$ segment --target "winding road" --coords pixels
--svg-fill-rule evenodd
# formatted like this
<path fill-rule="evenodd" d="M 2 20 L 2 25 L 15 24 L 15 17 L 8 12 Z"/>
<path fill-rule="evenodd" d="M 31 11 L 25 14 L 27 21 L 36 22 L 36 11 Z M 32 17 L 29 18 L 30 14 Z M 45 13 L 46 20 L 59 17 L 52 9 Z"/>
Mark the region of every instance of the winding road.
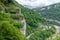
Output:
<path fill-rule="evenodd" d="M 50 39 L 53 40 L 58 36 L 60 37 L 60 33 L 59 35 L 60 31 L 60 26 L 54 25 L 54 26 L 56 29 L 56 33 L 47 39 L 48 40 Z M 55 22 L 59 24 L 60 24 L 60 21 L 51 19 L 47 19 L 47 21 Z"/>
<path fill-rule="evenodd" d="M 60 33 L 60 26 L 54 25 L 55 29 L 56 27 L 56 32 L 53 36 L 52 34 L 52 39 L 56 38 L 56 34 L 58 36 L 60 36 L 60 34 L 57 33 Z M 53 23 L 53 21 L 60 24 L 60 21 L 55 20 L 51 19 L 47 19 L 47 21 L 52 21 Z M 27 40 L 28 39 L 35 33 L 31 33 L 31 34 L 27 36 Z"/>
<path fill-rule="evenodd" d="M 54 25 L 55 29 L 56 27 L 56 32 L 59 33 L 60 31 L 60 26 Z M 51 19 L 47 19 L 47 21 L 52 21 L 53 23 L 53 21 L 59 24 L 60 24 L 60 21 Z"/>

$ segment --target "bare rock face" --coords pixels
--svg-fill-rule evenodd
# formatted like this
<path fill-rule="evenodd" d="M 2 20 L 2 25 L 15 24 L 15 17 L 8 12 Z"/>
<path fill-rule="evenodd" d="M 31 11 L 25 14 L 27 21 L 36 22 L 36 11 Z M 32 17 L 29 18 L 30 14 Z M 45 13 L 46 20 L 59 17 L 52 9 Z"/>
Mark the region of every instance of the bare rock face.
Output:
<path fill-rule="evenodd" d="M 17 20 L 14 21 L 23 23 L 23 27 L 21 29 L 20 27 L 20 32 L 21 30 L 22 34 L 26 35 L 26 21 L 24 17 L 21 17 Z"/>
<path fill-rule="evenodd" d="M 21 22 L 23 22 L 24 25 L 23 26 L 21 29 L 21 31 L 25 36 L 26 34 L 26 22 L 24 18 Z"/>
<path fill-rule="evenodd" d="M 19 30 L 23 33 L 22 34 L 26 35 L 26 21 L 24 17 L 22 16 L 20 16 L 19 19 L 15 20 L 17 22 L 22 22 L 23 23 L 23 27 Z M 20 8 L 16 8 L 16 14 L 22 15 L 21 12 L 22 11 L 18 9 Z"/>

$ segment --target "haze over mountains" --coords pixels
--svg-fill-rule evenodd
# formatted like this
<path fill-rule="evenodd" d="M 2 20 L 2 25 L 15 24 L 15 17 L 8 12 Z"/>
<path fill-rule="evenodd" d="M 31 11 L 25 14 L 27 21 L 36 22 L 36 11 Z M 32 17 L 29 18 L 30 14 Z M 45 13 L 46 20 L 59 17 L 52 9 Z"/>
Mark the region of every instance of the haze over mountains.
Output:
<path fill-rule="evenodd" d="M 25 7 L 33 8 L 45 6 L 53 4 L 58 3 L 60 2 L 60 0 L 15 0 L 20 4 L 27 6 Z"/>

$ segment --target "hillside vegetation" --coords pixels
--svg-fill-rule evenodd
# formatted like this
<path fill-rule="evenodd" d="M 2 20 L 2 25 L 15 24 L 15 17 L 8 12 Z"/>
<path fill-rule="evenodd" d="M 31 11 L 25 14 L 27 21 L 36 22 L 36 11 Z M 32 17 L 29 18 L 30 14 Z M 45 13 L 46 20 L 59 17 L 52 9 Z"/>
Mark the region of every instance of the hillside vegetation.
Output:
<path fill-rule="evenodd" d="M 19 22 L 14 21 L 17 20 L 23 15 L 18 14 L 17 15 L 15 10 L 17 9 L 14 9 L 18 6 L 15 6 L 14 1 L 16 0 L 0 0 L 0 40 L 25 40 L 26 39 L 24 35 L 22 34 L 20 30 L 23 26 L 23 22 L 22 24 L 21 21 Z M 13 10 L 12 7 L 15 7 Z M 13 14 L 12 15 L 12 13 L 13 13 Z M 14 13 L 15 13 L 15 14 L 14 15 Z"/>
<path fill-rule="evenodd" d="M 42 17 L 41 13 L 38 12 L 24 7 L 19 6 L 21 7 L 21 12 L 23 13 L 27 23 L 26 34 L 28 40 L 45 40 L 45 39 L 50 37 L 51 35 L 55 34 L 56 30 L 54 26 L 48 24 L 44 18 L 45 17 Z M 51 28 L 50 29 L 50 27 L 51 27 Z M 44 31 L 44 29 L 45 29 L 45 30 Z M 46 35 L 46 36 L 45 37 L 45 35 Z"/>
<path fill-rule="evenodd" d="M 52 19 L 53 20 L 60 21 L 60 3 L 55 3 L 57 4 L 53 4 L 48 6 L 43 7 L 38 9 L 39 8 L 35 9 L 42 14 L 41 15 L 47 19 Z M 60 25 L 58 22 L 53 22 L 55 21 L 51 22 L 48 22 L 55 25 Z"/>
<path fill-rule="evenodd" d="M 47 24 L 52 24 L 52 25 L 56 25 L 56 29 L 57 29 L 57 31 L 59 31 L 59 34 L 56 32 L 57 34 L 55 34 L 55 36 L 53 35 L 53 37 L 49 37 L 49 39 L 48 40 L 60 40 L 60 36 L 57 35 L 60 35 L 60 30 L 59 30 L 60 29 L 60 3 L 56 3 L 56 4 L 49 5 L 41 8 L 36 8 L 32 10 L 38 11 L 39 13 L 41 13 L 41 15 L 44 17 L 45 20 L 47 21 Z M 47 40 L 47 39 L 46 39 Z"/>
<path fill-rule="evenodd" d="M 44 40 L 48 38 L 52 35 L 55 34 L 56 30 L 54 26 L 48 24 L 46 20 L 45 20 L 43 16 L 42 18 L 42 15 L 38 12 L 25 7 L 20 4 L 15 1 L 17 0 L 0 0 L 0 40 L 40 40 Z M 26 29 L 26 33 L 24 36 L 20 29 L 23 27 L 24 23 L 23 23 L 18 19 L 23 18 L 21 17 L 25 18 L 26 22 L 26 26 L 27 24 Z M 32 35 L 27 39 L 25 38 L 30 35 L 31 33 Z M 36 34 L 36 35 L 35 36 L 35 34 Z"/>

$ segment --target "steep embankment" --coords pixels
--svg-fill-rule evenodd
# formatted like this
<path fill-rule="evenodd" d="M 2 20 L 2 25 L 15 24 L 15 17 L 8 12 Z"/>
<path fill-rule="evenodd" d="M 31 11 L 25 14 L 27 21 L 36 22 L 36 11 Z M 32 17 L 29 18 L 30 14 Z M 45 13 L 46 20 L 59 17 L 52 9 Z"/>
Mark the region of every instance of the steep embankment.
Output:
<path fill-rule="evenodd" d="M 18 4 L 15 0 L 0 0 L 0 40 L 26 40 L 26 38 L 25 35 L 24 36 L 20 29 L 24 27 L 23 25 L 26 25 L 21 22 L 19 19 L 21 19 L 23 16 L 22 16 L 23 14 L 21 14 L 20 9 L 16 4 L 16 2 Z M 19 20 L 18 22 L 16 20 Z M 26 23 L 25 21 L 24 22 Z M 26 26 L 25 26 L 26 27 Z M 26 29 L 25 30 L 26 30 Z"/>
<path fill-rule="evenodd" d="M 23 26 L 21 29 L 21 31 L 25 36 L 26 34 L 26 20 L 24 19 L 20 22 L 23 22 L 24 25 Z"/>
<path fill-rule="evenodd" d="M 47 24 L 46 20 L 41 15 L 40 13 L 38 13 L 37 11 L 35 11 L 28 8 L 26 8 L 17 3 L 15 0 L 0 0 L 0 5 L 1 7 L 0 7 L 1 14 L 0 14 L 0 20 L 1 20 L 1 23 L 0 26 L 1 26 L 1 29 L 0 30 L 3 30 L 3 31 L 0 31 L 1 32 L 1 35 L 0 38 L 1 40 L 26 40 L 26 37 L 23 35 L 24 34 L 26 33 L 26 36 L 30 35 L 31 33 L 35 33 L 30 37 L 29 40 L 45 40 L 47 38 L 50 37 L 51 35 L 55 33 L 55 28 L 53 27 L 49 29 L 49 25 L 46 25 Z M 47 26 L 47 29 L 46 30 L 42 30 L 43 28 L 45 28 L 45 25 Z M 42 24 L 44 26 L 41 28 L 41 25 L 40 24 Z M 20 31 L 22 31 L 22 33 Z M 8 21 L 8 22 L 5 22 Z M 11 28 L 10 28 L 11 25 Z M 7 15 L 7 14 L 9 14 Z M 22 15 L 22 14 L 24 14 Z M 9 15 L 9 17 L 8 16 Z M 22 23 L 22 22 L 24 22 Z M 5 24 L 7 24 L 5 25 Z M 12 28 L 14 28 L 12 29 Z M 35 35 L 35 34 L 37 34 Z M 8 35 L 10 35 L 8 36 Z M 44 35 L 46 35 L 44 36 Z M 47 36 L 49 36 L 47 37 Z M 23 15 L 24 15 L 24 16 Z M 40 26 L 39 25 L 40 25 Z M 6 28 L 5 28 L 6 27 Z M 4 29 L 3 28 L 4 28 Z M 9 28 L 9 29 L 8 29 Z M 11 36 L 12 36 L 12 37 Z"/>

